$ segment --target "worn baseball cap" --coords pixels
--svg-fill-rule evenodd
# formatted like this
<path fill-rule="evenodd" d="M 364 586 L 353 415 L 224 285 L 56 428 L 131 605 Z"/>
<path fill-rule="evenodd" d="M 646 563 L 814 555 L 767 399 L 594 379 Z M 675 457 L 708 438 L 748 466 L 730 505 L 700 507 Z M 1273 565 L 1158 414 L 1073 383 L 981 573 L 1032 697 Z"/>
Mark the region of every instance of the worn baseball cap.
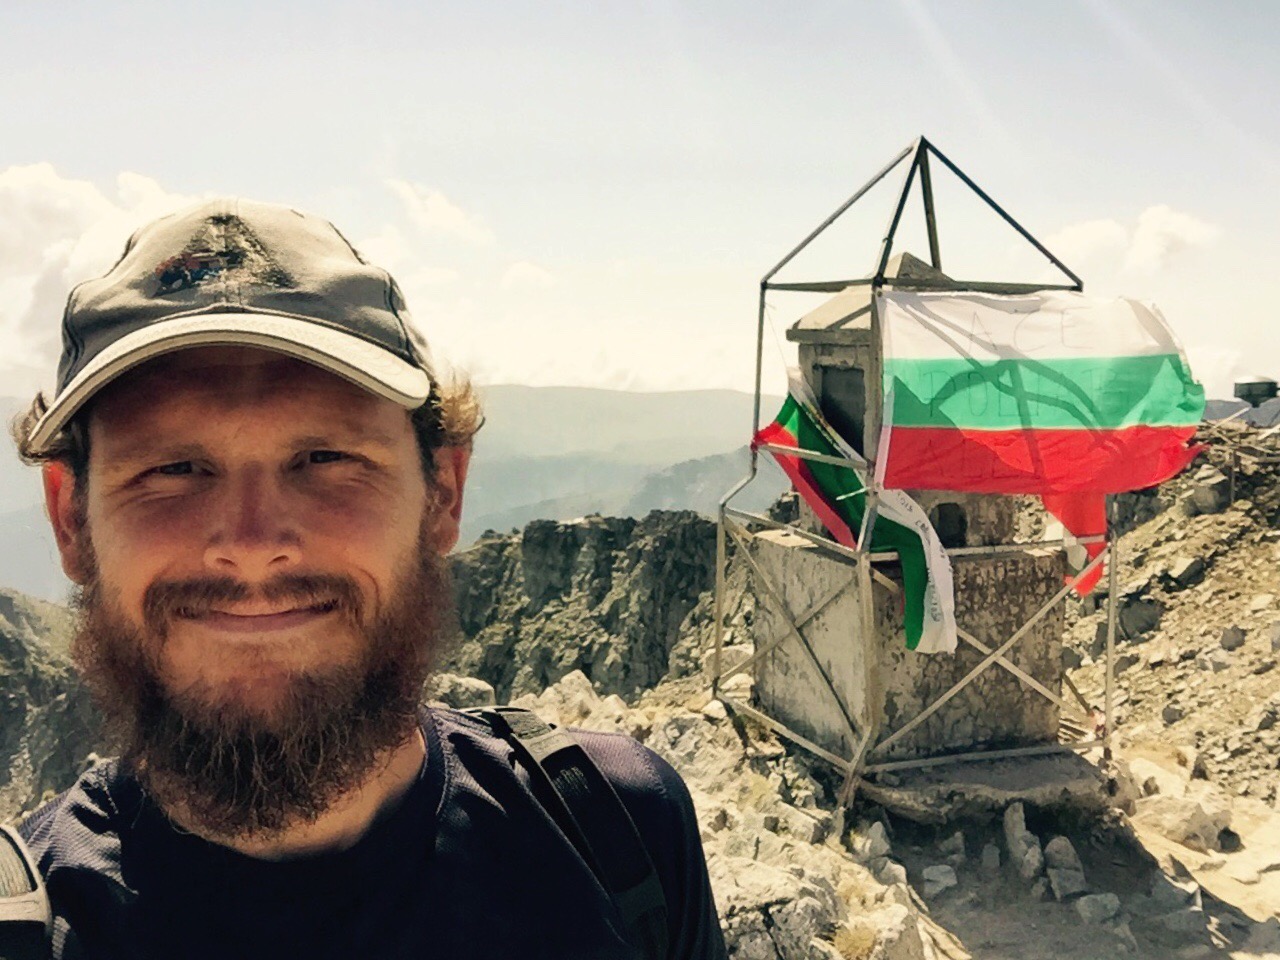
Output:
<path fill-rule="evenodd" d="M 196 346 L 239 345 L 268 349 L 315 364 L 410 410 L 425 404 L 431 389 L 427 347 L 408 313 L 401 291 L 389 273 L 365 261 L 331 223 L 285 206 L 235 199 L 217 199 L 156 220 L 132 235 L 120 260 L 105 276 L 79 284 L 68 297 L 62 328 L 63 348 L 53 400 L 30 434 L 32 452 L 41 453 L 67 423 L 105 385 L 137 365 L 162 354 Z"/>

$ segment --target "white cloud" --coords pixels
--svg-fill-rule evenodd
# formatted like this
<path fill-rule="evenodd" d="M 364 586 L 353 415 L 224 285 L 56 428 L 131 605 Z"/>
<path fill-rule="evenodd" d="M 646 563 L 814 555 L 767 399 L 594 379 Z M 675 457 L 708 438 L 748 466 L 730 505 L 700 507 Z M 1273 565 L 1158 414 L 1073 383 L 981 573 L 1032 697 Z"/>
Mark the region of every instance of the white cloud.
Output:
<path fill-rule="evenodd" d="M 0 355 L 3 359 L 0 376 L 5 394 L 23 394 L 48 382 L 60 349 L 61 318 L 67 293 L 77 282 L 104 273 L 119 258 L 129 235 L 140 225 L 195 199 L 166 191 L 155 181 L 134 173 L 120 173 L 112 191 L 105 191 L 91 182 L 63 177 L 48 162 L 0 169 Z"/>
<path fill-rule="evenodd" d="M 1131 228 L 1114 219 L 1097 219 L 1070 224 L 1047 238 L 1046 247 L 1083 275 L 1094 273 L 1089 267 L 1109 266 L 1131 274 L 1155 274 L 1161 272 L 1183 251 L 1213 243 L 1221 236 L 1221 228 L 1164 204 L 1149 206 L 1139 216 Z"/>
<path fill-rule="evenodd" d="M 412 291 L 419 288 L 436 286 L 456 282 L 461 275 L 453 267 L 435 266 L 424 263 L 425 253 L 415 249 L 415 244 L 394 225 L 388 223 L 376 234 L 362 240 L 355 245 L 360 254 L 370 262 L 392 273 L 412 304 Z"/>
<path fill-rule="evenodd" d="M 1222 234 L 1219 227 L 1164 205 L 1148 207 L 1140 216 L 1124 264 L 1125 270 L 1152 274 L 1164 268 L 1174 256 L 1185 249 L 1206 245 L 1215 241 Z"/>
<path fill-rule="evenodd" d="M 1080 263 L 1100 255 L 1113 255 L 1124 250 L 1128 244 L 1128 230 L 1114 219 L 1100 219 L 1080 222 L 1067 226 L 1047 238 L 1046 247 L 1067 264 Z"/>
<path fill-rule="evenodd" d="M 425 234 L 452 237 L 480 246 L 487 246 L 494 243 L 494 235 L 487 227 L 451 201 L 439 191 L 403 180 L 388 178 L 384 182 L 400 200 L 412 223 Z"/>
<path fill-rule="evenodd" d="M 379 233 L 362 239 L 354 244 L 360 255 L 373 264 L 395 274 L 413 259 L 408 242 L 401 231 L 393 225 L 388 224 L 383 227 Z"/>
<path fill-rule="evenodd" d="M 505 271 L 500 281 L 500 286 L 505 289 L 527 287 L 549 288 L 555 285 L 556 280 L 553 274 L 547 270 L 529 261 L 517 261 L 509 266 Z"/>
<path fill-rule="evenodd" d="M 703 329 L 706 317 L 750 317 L 755 306 L 752 283 L 737 266 L 669 265 L 648 257 L 614 260 L 559 260 L 554 272 L 520 250 L 506 251 L 497 244 L 458 243 L 457 226 L 492 236 L 453 205 L 426 201 L 433 194 L 404 184 L 414 201 L 392 212 L 385 222 L 368 225 L 357 248 L 373 262 L 390 270 L 403 286 L 409 306 L 438 359 L 470 369 L 481 382 L 557 383 L 648 389 L 728 386 L 749 387 L 754 366 L 754 339 L 749 330 L 726 341 L 721 329 Z M 197 199 L 172 194 L 156 181 L 134 173 L 122 173 L 112 182 L 97 184 L 60 175 L 50 164 L 0 169 L 0 394 L 21 397 L 50 382 L 60 348 L 60 321 L 67 293 L 78 281 L 104 273 L 119 256 L 130 233 L 143 223 Z M 447 252 L 440 249 L 441 229 L 452 224 Z M 373 193 L 386 188 L 380 177 L 361 187 Z M 440 228 L 429 234 L 415 210 Z M 333 211 L 335 221 L 345 222 L 341 209 Z"/>

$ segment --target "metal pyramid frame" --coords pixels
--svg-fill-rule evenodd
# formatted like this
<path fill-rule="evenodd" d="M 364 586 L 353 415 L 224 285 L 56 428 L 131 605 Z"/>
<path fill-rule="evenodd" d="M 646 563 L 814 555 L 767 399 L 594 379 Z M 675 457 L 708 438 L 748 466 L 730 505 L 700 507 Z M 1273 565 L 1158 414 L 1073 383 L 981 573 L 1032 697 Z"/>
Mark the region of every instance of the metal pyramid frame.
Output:
<path fill-rule="evenodd" d="M 712 694 L 729 708 L 774 730 L 843 773 L 842 803 L 850 803 L 863 776 L 886 771 L 930 767 L 968 761 L 1078 752 L 1101 747 L 1108 759 L 1115 727 L 1113 666 L 1116 635 L 1116 570 L 1118 562 L 1114 498 L 1108 497 L 1107 532 L 1103 551 L 1014 632 L 999 643 L 987 643 L 961 628 L 959 639 L 983 655 L 979 664 L 928 706 L 882 738 L 879 716 L 853 716 L 804 633 L 804 626 L 855 582 L 864 597 L 871 598 L 873 586 L 895 593 L 901 589 L 875 565 L 898 559 L 895 552 L 870 552 L 879 492 L 874 476 L 874 455 L 867 456 L 871 468 L 866 479 L 867 509 L 855 550 L 801 527 L 730 506 L 731 501 L 757 476 L 760 446 L 752 448 L 749 473 L 722 497 L 718 513 Z M 1084 282 L 929 141 L 922 136 L 900 152 L 774 266 L 760 281 L 752 436 L 760 432 L 763 346 L 767 301 L 771 292 L 837 293 L 855 285 L 871 287 L 871 340 L 878 343 L 879 319 L 875 293 L 884 287 L 1011 294 L 1058 290 L 1082 291 Z M 932 265 L 941 274 L 941 259 L 930 160 L 941 163 L 1060 272 L 1066 282 L 1054 284 L 925 279 L 886 276 L 896 237 L 915 179 L 919 175 Z M 875 762 L 877 753 L 909 734 L 985 671 L 997 667 L 1011 673 L 1019 682 L 1064 710 L 1079 709 L 1084 719 L 1076 723 L 1061 714 L 1059 742 L 1018 748 L 978 750 L 905 760 Z M 1106 561 L 1109 587 L 1105 661 L 1105 702 L 1100 710 L 1089 704 L 1063 672 L 1064 693 L 1055 693 L 1007 659 L 1006 654 L 1085 577 Z M 724 689 L 725 680 L 751 669 L 783 643 L 794 641 L 839 709 L 854 747 L 848 757 L 835 753 Z M 865 278 L 776 283 L 773 278 L 854 205 L 905 162 L 901 186 L 871 273 Z M 789 610 L 781 592 L 751 555 L 750 540 L 761 529 L 783 529 L 809 542 L 820 553 L 854 568 L 844 584 L 802 612 Z M 762 600 L 772 605 L 783 623 L 782 635 L 759 642 L 750 658 L 733 665 L 724 664 L 725 600 L 729 540 L 757 587 Z M 992 546 L 948 549 L 951 556 L 1020 552 L 1032 544 L 1008 543 Z M 786 454 L 852 468 L 850 461 L 786 447 Z M 867 643 L 873 635 L 872 603 L 864 602 L 860 635 Z M 1035 547 L 1066 547 L 1066 541 L 1035 541 Z"/>

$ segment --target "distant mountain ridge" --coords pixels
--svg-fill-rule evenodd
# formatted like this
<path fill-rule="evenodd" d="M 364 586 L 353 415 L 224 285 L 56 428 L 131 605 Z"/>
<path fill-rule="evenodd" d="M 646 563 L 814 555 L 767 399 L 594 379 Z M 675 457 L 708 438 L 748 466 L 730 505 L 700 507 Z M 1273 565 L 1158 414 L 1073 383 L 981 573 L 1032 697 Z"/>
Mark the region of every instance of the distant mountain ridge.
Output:
<path fill-rule="evenodd" d="M 615 463 L 671 464 L 746 445 L 750 438 L 752 395 L 732 390 L 702 390 L 647 393 L 582 387 L 535 387 L 519 385 L 491 385 L 479 387 L 487 420 L 477 440 L 476 457 L 545 457 L 589 453 L 605 456 Z M 782 401 L 782 397 L 764 396 L 761 409 L 770 417 Z"/>

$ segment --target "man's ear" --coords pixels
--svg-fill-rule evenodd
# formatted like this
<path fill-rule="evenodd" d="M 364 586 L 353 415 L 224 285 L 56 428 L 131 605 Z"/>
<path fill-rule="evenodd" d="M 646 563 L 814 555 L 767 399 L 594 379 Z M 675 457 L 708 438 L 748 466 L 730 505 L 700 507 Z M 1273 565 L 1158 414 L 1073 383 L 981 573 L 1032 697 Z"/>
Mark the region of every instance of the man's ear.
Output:
<path fill-rule="evenodd" d="M 447 446 L 438 448 L 433 453 L 435 464 L 434 493 L 435 497 L 434 538 L 436 549 L 442 555 L 447 554 L 458 543 L 464 490 L 471 452 L 469 447 Z"/>
<path fill-rule="evenodd" d="M 63 570 L 69 579 L 78 584 L 85 583 L 87 567 L 84 546 L 83 530 L 85 521 L 82 508 L 82 498 L 76 498 L 75 477 L 68 466 L 59 462 L 49 462 L 42 467 L 42 477 L 46 510 L 51 523 Z"/>

